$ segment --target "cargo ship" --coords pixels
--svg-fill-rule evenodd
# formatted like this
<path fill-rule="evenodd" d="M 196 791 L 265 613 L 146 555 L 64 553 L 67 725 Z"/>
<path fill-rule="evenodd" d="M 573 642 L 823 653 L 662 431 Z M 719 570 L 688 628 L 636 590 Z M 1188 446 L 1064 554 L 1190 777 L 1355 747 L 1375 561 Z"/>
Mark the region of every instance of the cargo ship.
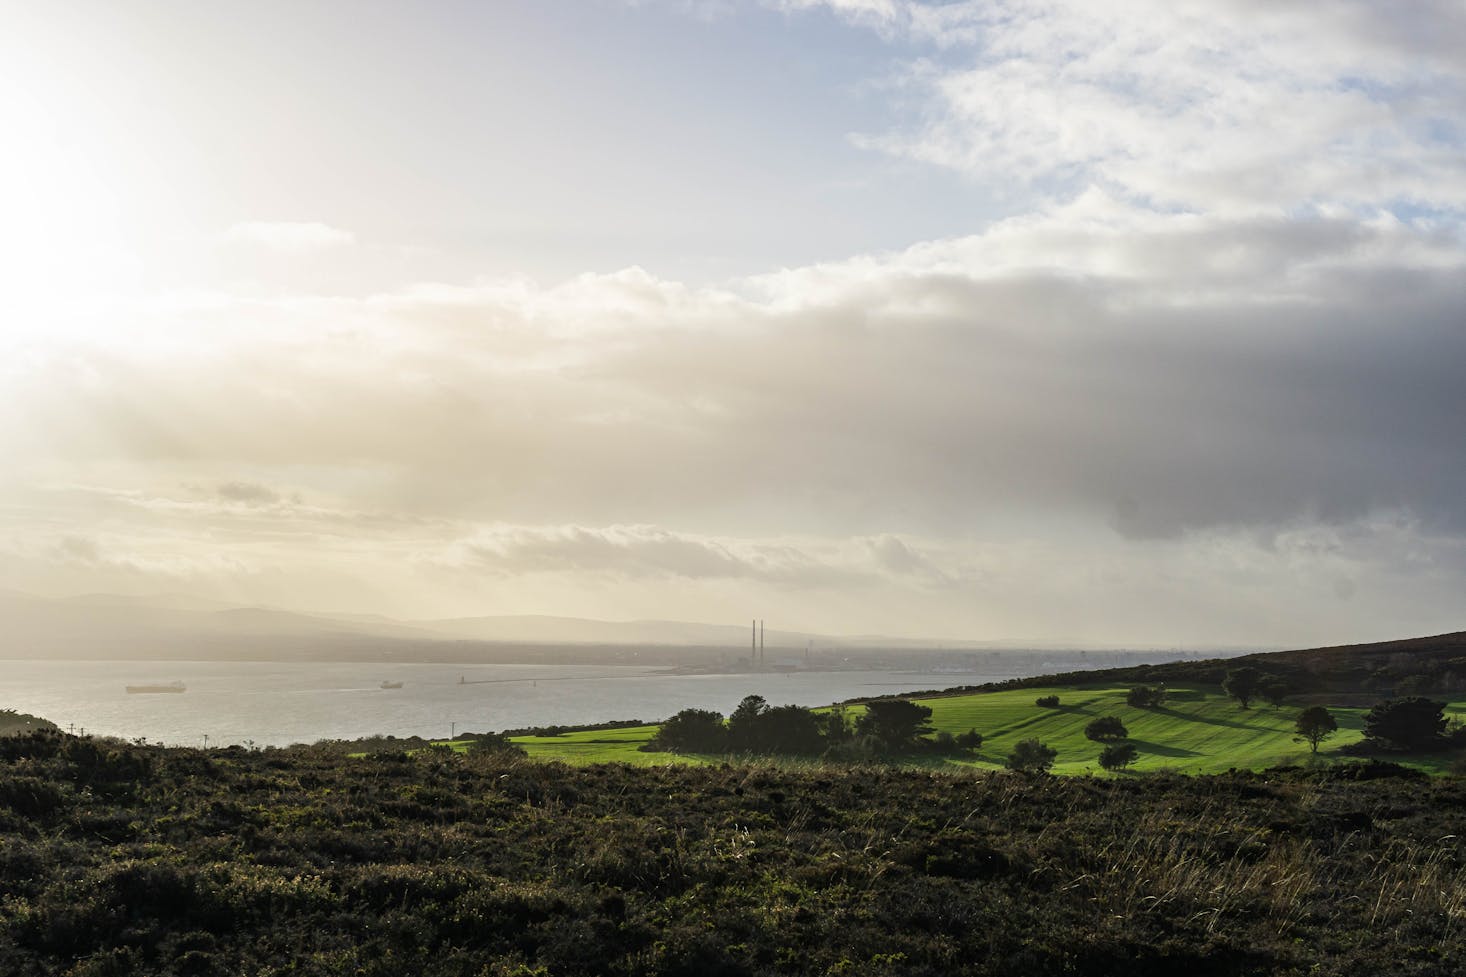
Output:
<path fill-rule="evenodd" d="M 183 693 L 187 688 L 182 681 L 175 681 L 167 684 L 154 684 L 132 685 L 126 686 L 126 692 L 130 694 Z"/>
<path fill-rule="evenodd" d="M 400 681 L 395 682 L 387 681 L 382 681 L 380 685 L 380 689 L 399 689 L 403 687 L 403 683 Z"/>

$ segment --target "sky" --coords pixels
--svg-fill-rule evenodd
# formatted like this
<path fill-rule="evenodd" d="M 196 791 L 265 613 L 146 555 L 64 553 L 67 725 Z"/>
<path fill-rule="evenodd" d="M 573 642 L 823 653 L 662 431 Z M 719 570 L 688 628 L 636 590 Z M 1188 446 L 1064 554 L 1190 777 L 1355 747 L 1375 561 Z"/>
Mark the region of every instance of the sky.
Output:
<path fill-rule="evenodd" d="M 1310 646 L 1447 632 L 1466 625 L 1466 3 L 1272 0 L 595 0 L 0 3 L 0 587 L 42 595 L 184 593 L 247 604 L 421 618 L 501 614 L 696 620 L 848 634 L 1187 647 Z"/>

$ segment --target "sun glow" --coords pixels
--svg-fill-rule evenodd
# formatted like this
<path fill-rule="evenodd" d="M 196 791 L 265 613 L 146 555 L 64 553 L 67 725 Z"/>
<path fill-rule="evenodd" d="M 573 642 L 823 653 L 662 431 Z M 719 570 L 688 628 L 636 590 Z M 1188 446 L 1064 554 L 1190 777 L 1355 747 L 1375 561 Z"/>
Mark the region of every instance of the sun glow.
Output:
<path fill-rule="evenodd" d="M 27 342 L 88 331 L 86 310 L 103 298 L 126 290 L 139 272 L 137 218 L 149 204 L 128 177 L 126 154 L 118 152 L 117 135 L 125 120 L 109 118 L 95 88 L 82 74 L 63 72 L 34 51 L 17 59 L 6 52 L 8 64 L 0 71 L 0 225 L 0 337 Z"/>

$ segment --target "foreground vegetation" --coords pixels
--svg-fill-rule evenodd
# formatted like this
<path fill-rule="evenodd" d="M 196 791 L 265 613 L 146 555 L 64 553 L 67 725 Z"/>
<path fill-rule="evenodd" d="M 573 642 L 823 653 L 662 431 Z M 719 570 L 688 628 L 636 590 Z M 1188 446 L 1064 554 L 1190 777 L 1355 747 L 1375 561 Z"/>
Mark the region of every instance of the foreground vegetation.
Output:
<path fill-rule="evenodd" d="M 857 766 L 570 766 L 533 762 L 494 750 L 459 755 L 440 750 L 350 757 L 333 750 L 167 750 L 49 735 L 0 739 L 0 972 L 11 974 L 285 975 L 718 974 L 1456 974 L 1466 966 L 1466 847 L 1456 834 L 1466 783 L 1379 765 L 1198 777 L 1063 778 Z"/>

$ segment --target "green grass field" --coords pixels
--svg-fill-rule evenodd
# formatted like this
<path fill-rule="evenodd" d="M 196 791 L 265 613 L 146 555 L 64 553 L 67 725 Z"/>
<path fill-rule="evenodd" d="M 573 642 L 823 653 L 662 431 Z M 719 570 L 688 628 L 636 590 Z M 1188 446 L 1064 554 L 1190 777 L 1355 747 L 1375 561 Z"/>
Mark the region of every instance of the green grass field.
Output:
<path fill-rule="evenodd" d="M 512 741 L 524 747 L 531 759 L 552 760 L 575 764 L 587 764 L 615 762 L 641 766 L 664 765 L 669 763 L 692 764 L 708 762 L 701 758 L 681 756 L 676 754 L 639 752 L 639 747 L 651 739 L 658 727 L 653 724 L 643 726 L 571 732 L 556 736 L 515 736 Z M 447 744 L 459 750 L 466 750 L 468 741 L 453 741 Z"/>
<path fill-rule="evenodd" d="M 1053 772 L 1063 774 L 1099 773 L 1097 758 L 1102 746 L 1083 737 L 1084 725 L 1101 716 L 1116 716 L 1126 725 L 1140 756 L 1131 769 L 1140 771 L 1169 769 L 1192 774 L 1306 763 L 1310 759 L 1307 745 L 1293 742 L 1293 721 L 1301 707 L 1256 705 L 1246 711 L 1218 691 L 1184 687 L 1172 688 L 1162 708 L 1148 710 L 1132 708 L 1125 703 L 1126 687 L 1052 687 L 917 699 L 932 708 L 935 729 L 957 734 L 974 728 L 985 736 L 982 748 L 969 759 L 922 758 L 916 761 L 922 765 L 999 769 L 1016 742 L 1033 736 L 1058 751 Z M 638 751 L 655 733 L 655 724 L 636 727 L 568 733 L 557 737 L 515 737 L 532 758 L 578 764 L 618 762 L 640 765 L 717 762 L 723 759 Z M 1365 708 L 1329 707 L 1341 726 L 1339 732 L 1320 747 L 1320 759 L 1340 760 L 1337 748 L 1360 739 Z M 1454 758 L 1447 756 L 1410 757 L 1405 762 L 1437 773 L 1445 771 Z M 1058 709 L 1036 707 L 1034 699 L 1047 694 L 1059 695 L 1061 703 Z M 1466 701 L 1449 704 L 1447 716 L 1466 719 Z M 863 710 L 854 705 L 852 717 Z"/>

